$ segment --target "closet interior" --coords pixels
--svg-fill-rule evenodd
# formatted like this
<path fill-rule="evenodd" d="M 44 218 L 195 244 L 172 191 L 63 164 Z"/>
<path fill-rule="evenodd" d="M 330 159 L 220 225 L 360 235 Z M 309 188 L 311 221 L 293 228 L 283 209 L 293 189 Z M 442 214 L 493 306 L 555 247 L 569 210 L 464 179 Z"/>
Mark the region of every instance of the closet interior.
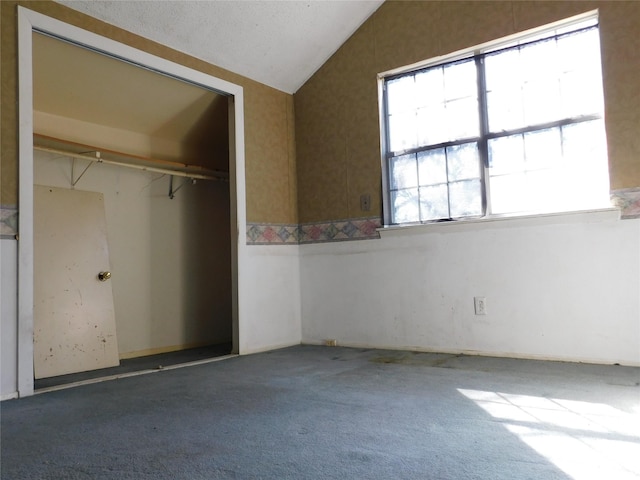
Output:
<path fill-rule="evenodd" d="M 80 255 L 83 238 L 72 239 L 80 245 L 71 248 L 72 258 L 58 271 L 46 271 L 47 238 L 60 238 L 71 231 L 67 224 L 92 221 L 75 212 L 75 207 L 59 212 L 64 220 L 47 222 L 35 238 L 35 277 L 41 276 L 43 284 L 60 285 L 60 294 L 39 292 L 37 281 L 34 291 L 34 349 L 43 353 L 34 359 L 38 379 L 38 363 L 63 358 L 69 366 L 59 370 L 43 368 L 40 379 L 96 369 L 77 352 L 91 350 L 100 357 L 102 343 L 115 342 L 118 361 L 210 346 L 220 354 L 232 352 L 232 285 L 231 210 L 235 201 L 229 194 L 229 98 L 224 95 L 42 33 L 33 32 L 34 184 L 50 193 L 64 191 L 93 192 L 103 200 L 109 261 L 89 275 L 70 278 L 75 265 L 86 261 Z M 114 334 L 95 336 L 101 328 L 83 294 L 85 287 L 112 290 Z M 42 206 L 34 196 L 34 219 Z M 56 297 L 68 297 L 66 305 Z"/>

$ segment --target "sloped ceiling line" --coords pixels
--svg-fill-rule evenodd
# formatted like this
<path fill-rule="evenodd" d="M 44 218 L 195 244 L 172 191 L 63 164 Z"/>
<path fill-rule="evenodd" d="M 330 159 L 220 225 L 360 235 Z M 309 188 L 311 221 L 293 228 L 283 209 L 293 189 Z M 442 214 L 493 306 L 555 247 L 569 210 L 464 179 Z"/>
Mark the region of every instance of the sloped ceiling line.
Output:
<path fill-rule="evenodd" d="M 287 93 L 295 93 L 358 28 L 382 4 L 384 0 L 352 0 L 338 1 L 316 0 L 273 1 L 175 0 L 170 1 L 56 0 L 61 4 L 106 22 Z"/>

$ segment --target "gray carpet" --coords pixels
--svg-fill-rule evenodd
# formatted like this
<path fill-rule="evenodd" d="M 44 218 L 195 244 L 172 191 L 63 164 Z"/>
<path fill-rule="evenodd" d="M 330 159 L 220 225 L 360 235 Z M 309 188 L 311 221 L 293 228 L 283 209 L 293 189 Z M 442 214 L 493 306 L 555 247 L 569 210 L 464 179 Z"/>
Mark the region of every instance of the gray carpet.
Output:
<path fill-rule="evenodd" d="M 1 403 L 1 476 L 2 480 L 39 479 L 435 479 L 640 479 L 640 438 L 635 423 L 640 417 L 640 369 L 636 368 L 342 348 L 299 346 L 262 354 L 238 357 L 202 365 L 67 389 Z M 595 477 L 580 476 L 585 470 L 593 474 L 599 468 Z"/>

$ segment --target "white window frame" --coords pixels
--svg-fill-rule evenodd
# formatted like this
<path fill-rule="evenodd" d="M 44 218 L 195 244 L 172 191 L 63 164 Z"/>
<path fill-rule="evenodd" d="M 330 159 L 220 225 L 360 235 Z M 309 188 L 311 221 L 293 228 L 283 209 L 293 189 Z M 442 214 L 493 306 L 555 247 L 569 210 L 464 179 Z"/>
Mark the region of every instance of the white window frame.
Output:
<path fill-rule="evenodd" d="M 598 10 L 593 10 L 566 19 L 505 37 L 431 59 L 384 72 L 378 74 L 378 94 L 381 162 L 382 180 L 383 226 L 393 228 L 415 225 L 427 225 L 439 222 L 420 222 L 401 224 L 391 222 L 393 208 L 391 203 L 389 169 L 387 127 L 387 115 L 384 89 L 386 80 L 390 77 L 396 77 L 423 69 L 470 58 L 476 55 L 483 54 L 509 47 L 516 43 L 525 43 L 539 39 L 546 34 L 550 36 L 559 29 L 566 30 L 590 20 L 598 21 Z M 487 213 L 482 216 L 455 219 L 459 221 L 471 222 L 489 220 L 493 218 L 516 217 L 528 217 L 537 216 L 535 212 L 495 214 Z M 486 165 L 482 173 L 483 189 L 483 206 L 486 207 L 485 202 L 491 202 L 488 177 L 489 173 Z M 546 216 L 571 212 L 540 212 L 539 215 Z M 603 205 L 601 209 L 606 211 L 611 205 Z M 598 210 L 591 207 L 589 210 Z"/>

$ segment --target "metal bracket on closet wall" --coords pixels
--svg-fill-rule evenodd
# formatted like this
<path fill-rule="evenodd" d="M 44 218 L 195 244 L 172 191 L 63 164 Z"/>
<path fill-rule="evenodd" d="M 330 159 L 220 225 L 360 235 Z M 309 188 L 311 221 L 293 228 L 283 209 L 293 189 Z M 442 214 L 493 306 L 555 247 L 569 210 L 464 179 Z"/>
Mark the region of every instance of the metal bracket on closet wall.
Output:
<path fill-rule="evenodd" d="M 170 176 L 169 186 L 169 190 L 168 195 L 169 199 L 174 199 L 175 195 L 176 191 L 177 192 L 189 182 L 194 185 L 195 185 L 197 180 L 194 178 L 190 178 L 189 180 L 185 179 L 177 188 L 174 188 L 174 175 Z"/>

